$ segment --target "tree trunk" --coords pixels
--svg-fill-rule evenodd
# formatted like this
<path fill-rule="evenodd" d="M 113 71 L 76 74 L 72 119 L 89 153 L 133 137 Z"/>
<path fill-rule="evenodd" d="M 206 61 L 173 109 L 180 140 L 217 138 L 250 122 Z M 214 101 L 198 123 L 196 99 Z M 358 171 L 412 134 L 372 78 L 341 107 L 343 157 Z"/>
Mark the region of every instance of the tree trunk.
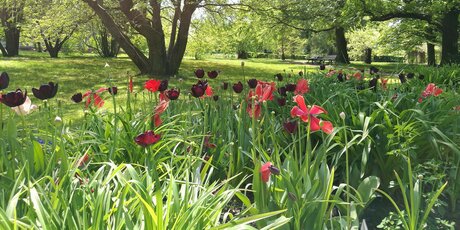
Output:
<path fill-rule="evenodd" d="M 459 23 L 458 17 L 459 19 L 460 10 L 454 9 L 445 14 L 441 22 L 442 28 L 442 48 L 441 61 L 441 65 L 444 65 L 460 63 L 459 53 L 458 48 L 459 35 L 458 31 Z"/>
<path fill-rule="evenodd" d="M 435 49 L 435 45 L 433 44 L 428 42 L 427 45 L 427 64 L 430 66 L 435 66 L 436 64 Z"/>
<path fill-rule="evenodd" d="M 4 51 L 3 56 L 11 57 L 19 55 L 19 47 L 20 31 L 17 27 L 13 26 L 12 27 L 8 27 L 4 29 L 5 37 L 5 53 Z"/>
<path fill-rule="evenodd" d="M 347 45 L 347 41 L 345 35 L 345 31 L 343 27 L 339 27 L 335 28 L 335 36 L 337 52 L 336 61 L 338 63 L 349 64 L 350 62 L 348 54 Z"/>
<path fill-rule="evenodd" d="M 364 52 L 364 63 L 369 64 L 373 63 L 372 62 L 372 49 L 370 48 L 366 48 Z"/>
<path fill-rule="evenodd" d="M 43 52 L 43 48 L 42 47 L 41 42 L 37 42 L 36 44 L 37 48 L 37 52 L 41 52 L 39 53 Z"/>

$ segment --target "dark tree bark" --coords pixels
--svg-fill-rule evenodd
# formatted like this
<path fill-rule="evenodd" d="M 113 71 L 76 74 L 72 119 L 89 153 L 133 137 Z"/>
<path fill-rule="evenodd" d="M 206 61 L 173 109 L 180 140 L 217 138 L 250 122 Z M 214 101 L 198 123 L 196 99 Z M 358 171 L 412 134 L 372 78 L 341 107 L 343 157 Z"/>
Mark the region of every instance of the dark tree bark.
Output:
<path fill-rule="evenodd" d="M 134 30 L 146 39 L 149 51 L 147 56 L 131 42 L 129 38 L 104 7 L 102 7 L 102 1 L 88 0 L 82 0 L 88 4 L 99 17 L 106 28 L 138 68 L 142 74 L 150 74 L 159 77 L 168 77 L 177 73 L 183 58 L 188 40 L 188 37 L 192 16 L 201 1 L 183 0 L 174 2 L 175 6 L 175 12 L 172 21 L 172 27 L 168 49 L 166 49 L 165 40 L 161 17 L 161 2 L 157 0 L 149 0 L 151 17 L 147 17 L 144 13 L 135 8 L 132 0 L 119 0 L 120 9 Z"/>
<path fill-rule="evenodd" d="M 14 2 L 14 5 L 10 6 L 4 6 L 0 10 L 0 15 L 1 23 L 4 28 L 5 41 L 5 45 L 0 44 L 0 49 L 3 56 L 10 57 L 19 55 L 20 30 L 18 24 L 22 22 L 23 18 L 24 1 Z"/>
<path fill-rule="evenodd" d="M 345 35 L 345 31 L 343 27 L 338 27 L 336 28 L 335 29 L 335 35 L 337 52 L 336 61 L 338 63 L 349 64 L 350 62 L 347 47 L 347 41 Z"/>
<path fill-rule="evenodd" d="M 249 54 L 245 51 L 244 50 L 242 51 L 238 51 L 237 54 L 237 58 L 240 59 L 247 59 L 249 58 Z"/>
<path fill-rule="evenodd" d="M 432 27 L 428 27 L 426 31 L 427 37 L 426 35 L 427 43 L 427 65 L 430 66 L 435 66 L 436 64 L 435 48 L 435 44 L 434 43 L 436 39 L 436 35 L 433 33 L 435 32 L 433 28 Z"/>
<path fill-rule="evenodd" d="M 372 62 L 372 49 L 370 48 L 366 48 L 364 51 L 364 63 L 369 64 L 373 63 Z"/>
<path fill-rule="evenodd" d="M 446 13 L 443 18 L 441 22 L 442 42 L 441 65 L 445 65 L 449 64 L 460 63 L 459 53 L 458 49 L 459 35 L 458 31 L 459 25 L 459 21 L 458 19 L 460 14 L 460 10 L 454 9 Z"/>

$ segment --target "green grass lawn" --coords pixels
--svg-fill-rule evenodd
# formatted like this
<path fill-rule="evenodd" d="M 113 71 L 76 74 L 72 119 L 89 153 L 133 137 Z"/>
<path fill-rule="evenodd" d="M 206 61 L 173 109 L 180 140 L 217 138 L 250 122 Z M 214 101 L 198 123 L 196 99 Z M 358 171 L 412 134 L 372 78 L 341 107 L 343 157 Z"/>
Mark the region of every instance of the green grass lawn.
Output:
<path fill-rule="evenodd" d="M 0 58 L 0 71 L 9 73 L 10 79 L 10 85 L 7 90 L 12 90 L 20 88 L 27 91 L 34 104 L 42 104 L 33 97 L 31 89 L 34 87 L 38 88 L 42 84 L 52 81 L 59 83 L 59 89 L 56 97 L 64 118 L 74 120 L 82 117 L 84 104 L 74 104 L 70 99 L 72 95 L 78 92 L 85 92 L 90 89 L 97 89 L 101 87 L 116 86 L 122 91 L 127 89 L 128 76 L 134 76 L 135 91 L 140 92 L 143 88 L 143 84 L 150 76 L 138 76 L 138 70 L 128 57 L 124 56 L 117 58 L 108 59 L 86 54 L 66 55 L 56 59 L 50 59 L 46 53 L 22 52 L 20 57 L 8 58 Z M 184 58 L 179 74 L 170 80 L 170 86 L 182 85 L 182 92 L 195 82 L 194 69 L 201 68 L 207 70 L 220 70 L 219 81 L 237 82 L 253 78 L 268 80 L 273 80 L 275 73 L 296 74 L 300 71 L 314 72 L 318 71 L 318 65 L 305 65 L 298 61 L 294 62 L 271 59 L 252 59 L 244 60 L 244 71 L 241 60 L 217 59 L 195 60 L 191 58 Z M 376 65 L 387 73 L 393 74 L 412 66 L 395 63 L 376 63 Z M 369 66 L 361 63 L 354 63 L 347 66 L 335 67 L 348 69 L 365 68 Z M 111 100 L 106 100 L 106 108 L 110 108 Z M 107 63 L 110 67 L 104 67 Z M 335 68 L 331 66 L 327 68 Z"/>

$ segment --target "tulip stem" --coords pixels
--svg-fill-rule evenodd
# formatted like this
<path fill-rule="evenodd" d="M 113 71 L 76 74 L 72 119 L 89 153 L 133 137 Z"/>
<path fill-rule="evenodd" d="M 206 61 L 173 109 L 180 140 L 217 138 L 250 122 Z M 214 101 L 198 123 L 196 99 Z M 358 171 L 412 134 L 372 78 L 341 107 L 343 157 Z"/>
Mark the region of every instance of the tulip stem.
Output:
<path fill-rule="evenodd" d="M 346 185 L 347 183 L 346 188 L 347 212 L 347 229 L 350 229 L 351 225 L 350 220 L 351 222 L 350 215 L 350 193 L 349 174 L 349 163 L 348 144 L 347 132 L 346 127 L 345 120 L 341 120 L 343 121 L 344 129 L 345 146 L 346 164 Z"/>

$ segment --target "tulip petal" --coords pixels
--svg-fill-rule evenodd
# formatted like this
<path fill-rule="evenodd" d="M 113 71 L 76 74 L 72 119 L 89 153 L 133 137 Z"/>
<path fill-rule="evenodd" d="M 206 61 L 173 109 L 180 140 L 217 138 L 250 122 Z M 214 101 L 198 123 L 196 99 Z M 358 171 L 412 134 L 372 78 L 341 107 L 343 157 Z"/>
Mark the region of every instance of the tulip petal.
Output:
<path fill-rule="evenodd" d="M 328 121 L 321 121 L 321 130 L 327 134 L 328 134 L 332 133 L 334 128 L 333 127 L 332 123 Z"/>
<path fill-rule="evenodd" d="M 301 95 L 297 95 L 293 97 L 295 103 L 296 102 L 297 104 L 304 113 L 308 113 L 308 109 L 305 103 L 304 97 Z"/>
<path fill-rule="evenodd" d="M 315 105 L 313 105 L 309 112 L 311 116 L 312 115 L 316 115 L 324 113 L 327 114 L 327 111 L 323 108 L 319 106 Z"/>

